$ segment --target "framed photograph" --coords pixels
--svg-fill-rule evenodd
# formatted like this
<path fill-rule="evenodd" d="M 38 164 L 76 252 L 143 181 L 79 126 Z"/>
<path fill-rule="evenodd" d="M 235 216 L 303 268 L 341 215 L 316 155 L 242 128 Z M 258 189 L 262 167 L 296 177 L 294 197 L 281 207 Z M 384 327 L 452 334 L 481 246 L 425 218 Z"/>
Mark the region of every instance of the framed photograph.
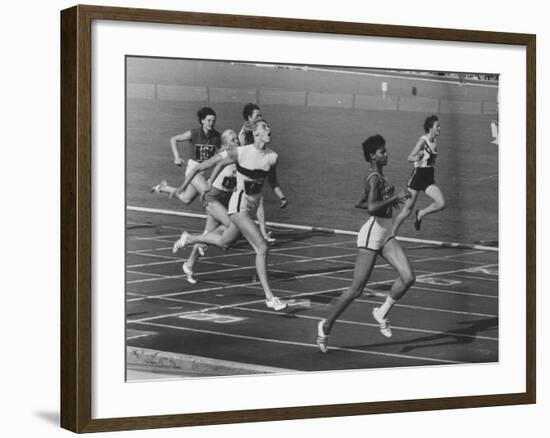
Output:
<path fill-rule="evenodd" d="M 535 245 L 535 35 L 76 5 L 61 12 L 61 427 L 77 432 L 88 432 L 221 424 L 536 403 Z"/>

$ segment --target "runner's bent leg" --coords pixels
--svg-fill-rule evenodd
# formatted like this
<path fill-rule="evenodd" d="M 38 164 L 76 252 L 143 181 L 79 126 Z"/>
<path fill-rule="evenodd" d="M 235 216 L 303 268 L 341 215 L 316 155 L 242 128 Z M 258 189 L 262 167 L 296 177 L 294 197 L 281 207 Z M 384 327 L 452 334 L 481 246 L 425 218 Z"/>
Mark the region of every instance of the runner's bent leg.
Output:
<path fill-rule="evenodd" d="M 211 201 L 205 207 L 208 213 L 214 217 L 219 223 L 227 227 L 230 225 L 231 221 L 226 209 L 220 202 L 216 201 Z"/>
<path fill-rule="evenodd" d="M 363 248 L 359 248 L 357 253 L 352 284 L 337 300 L 332 307 L 330 312 L 323 325 L 323 330 L 325 334 L 328 334 L 331 330 L 334 323 L 338 317 L 351 303 L 354 300 L 361 295 L 366 284 L 372 272 L 377 256 L 377 252 Z"/>
<path fill-rule="evenodd" d="M 199 250 L 199 244 L 195 244 L 189 257 L 186 263 L 187 267 L 192 271 L 194 270 L 194 266 L 196 262 L 200 255 Z M 204 235 L 216 229 L 218 225 L 218 222 L 212 216 L 208 215 L 207 216 L 205 224 L 205 228 L 203 234 Z"/>
<path fill-rule="evenodd" d="M 187 245 L 191 244 L 200 243 L 204 243 L 209 245 L 213 245 L 225 250 L 231 246 L 235 241 L 237 241 L 241 234 L 239 230 L 235 224 L 231 223 L 229 227 L 223 227 L 224 229 L 223 233 L 219 233 L 219 227 L 205 235 L 196 235 L 188 234 L 187 239 Z"/>
<path fill-rule="evenodd" d="M 434 184 L 433 184 L 426 188 L 425 192 L 433 201 L 432 203 L 418 212 L 418 218 L 421 219 L 427 215 L 435 213 L 444 209 L 446 205 L 444 197 L 440 189 Z"/>
<path fill-rule="evenodd" d="M 385 318 L 388 313 L 396 302 L 405 294 L 415 281 L 415 276 L 408 259 L 405 254 L 402 248 L 396 239 L 392 237 L 385 245 L 382 250 L 382 255 L 396 270 L 398 274 L 398 278 L 393 282 L 390 292 L 386 301 L 380 308 L 381 317 Z"/>
<path fill-rule="evenodd" d="M 201 173 L 198 173 L 193 179 L 190 185 L 186 189 L 183 193 L 181 193 L 178 197 L 183 203 L 187 205 L 191 203 L 195 198 L 198 194 L 202 194 L 208 189 L 208 185 L 204 177 Z"/>
<path fill-rule="evenodd" d="M 399 213 L 394 220 L 392 226 L 391 235 L 396 235 L 400 227 L 405 220 L 409 217 L 412 212 L 418 197 L 419 192 L 410 188 L 408 189 L 411 194 L 411 198 L 407 199 L 404 205 Z"/>

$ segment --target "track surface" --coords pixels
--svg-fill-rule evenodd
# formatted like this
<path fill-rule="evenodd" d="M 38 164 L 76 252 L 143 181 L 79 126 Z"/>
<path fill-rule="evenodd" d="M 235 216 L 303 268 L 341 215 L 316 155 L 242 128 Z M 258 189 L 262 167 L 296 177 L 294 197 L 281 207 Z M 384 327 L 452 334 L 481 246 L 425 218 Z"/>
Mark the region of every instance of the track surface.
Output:
<path fill-rule="evenodd" d="M 498 253 L 477 250 L 453 249 L 414 244 L 403 244 L 418 278 L 417 283 L 391 312 L 392 339 L 383 338 L 371 314 L 372 308 L 382 302 L 395 275 L 392 269 L 380 258 L 364 295 L 353 303 L 336 324 L 331 335 L 329 355 L 320 353 L 315 343 L 317 321 L 326 315 L 331 302 L 350 284 L 356 251 L 354 239 L 349 236 L 274 230 L 276 240 L 270 251 L 271 286 L 276 294 L 292 303 L 285 311 L 273 312 L 264 305 L 262 288 L 255 279 L 254 254 L 244 241 L 225 253 L 211 247 L 197 265 L 197 285 L 190 285 L 182 276 L 181 265 L 189 249 L 174 257 L 170 246 L 178 236 L 181 225 L 198 232 L 203 222 L 197 219 L 186 219 L 177 223 L 165 218 L 141 221 L 137 215 L 129 220 L 127 263 L 127 293 L 128 345 L 258 366 L 274 367 L 286 370 L 309 371 L 487 362 L 498 361 Z"/>

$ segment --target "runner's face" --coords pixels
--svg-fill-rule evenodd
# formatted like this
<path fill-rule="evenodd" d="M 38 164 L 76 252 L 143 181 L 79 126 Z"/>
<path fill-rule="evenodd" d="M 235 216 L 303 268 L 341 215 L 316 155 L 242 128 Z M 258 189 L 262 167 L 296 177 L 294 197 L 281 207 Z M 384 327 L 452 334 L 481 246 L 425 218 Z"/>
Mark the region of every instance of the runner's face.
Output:
<path fill-rule="evenodd" d="M 377 165 L 384 166 L 387 164 L 388 160 L 388 154 L 385 146 L 381 146 L 383 147 L 378 148 L 374 154 L 373 153 L 372 158 L 371 162 Z"/>
<path fill-rule="evenodd" d="M 256 127 L 256 128 L 254 132 L 255 137 L 256 137 L 264 143 L 270 143 L 271 141 L 271 130 L 270 126 L 266 123 L 264 122 L 260 122 Z"/>
<path fill-rule="evenodd" d="M 439 121 L 435 121 L 433 127 L 432 126 L 432 131 L 434 135 L 439 136 L 440 134 L 441 128 L 440 123 Z"/>
<path fill-rule="evenodd" d="M 262 115 L 259 109 L 254 109 L 252 114 L 249 119 L 250 119 L 251 122 L 255 122 L 257 120 L 262 117 Z"/>
<path fill-rule="evenodd" d="M 213 115 L 209 115 L 200 121 L 206 133 L 211 130 L 215 127 L 216 120 L 216 117 Z"/>
<path fill-rule="evenodd" d="M 240 145 L 237 135 L 234 131 L 233 133 L 230 134 L 227 139 L 227 146 L 230 147 L 235 147 Z"/>

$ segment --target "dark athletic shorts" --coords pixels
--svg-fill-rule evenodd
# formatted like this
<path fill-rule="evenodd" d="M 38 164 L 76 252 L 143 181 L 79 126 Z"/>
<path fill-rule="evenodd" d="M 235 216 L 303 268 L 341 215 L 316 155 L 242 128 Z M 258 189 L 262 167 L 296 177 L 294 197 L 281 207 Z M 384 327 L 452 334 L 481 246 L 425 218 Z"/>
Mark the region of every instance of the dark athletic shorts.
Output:
<path fill-rule="evenodd" d="M 213 186 L 210 191 L 205 194 L 203 198 L 203 207 L 207 208 L 205 207 L 210 203 L 214 201 L 220 202 L 227 210 L 229 201 L 233 192 L 231 191 L 223 191 Z"/>
<path fill-rule="evenodd" d="M 417 166 L 414 170 L 408 182 L 408 187 L 414 190 L 419 191 L 424 191 L 431 185 L 435 185 L 434 171 L 434 167 L 426 167 L 422 168 Z"/>

